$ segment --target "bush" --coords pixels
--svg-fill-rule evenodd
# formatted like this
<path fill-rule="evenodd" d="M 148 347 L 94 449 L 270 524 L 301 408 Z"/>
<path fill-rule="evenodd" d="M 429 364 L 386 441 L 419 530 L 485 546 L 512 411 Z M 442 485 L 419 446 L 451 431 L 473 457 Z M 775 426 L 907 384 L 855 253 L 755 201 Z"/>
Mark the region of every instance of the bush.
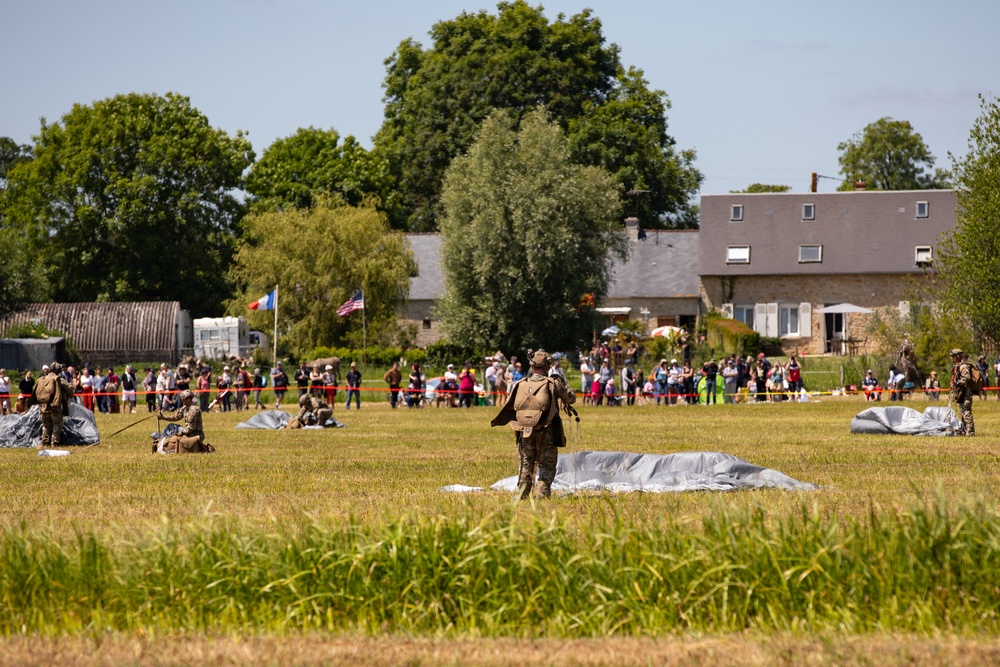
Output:
<path fill-rule="evenodd" d="M 403 349 L 396 347 L 381 348 L 377 347 L 370 347 L 366 350 L 349 348 L 319 346 L 314 348 L 308 359 L 315 359 L 331 357 L 338 357 L 345 363 L 352 361 L 362 362 L 374 366 L 389 367 L 393 362 L 402 359 L 404 364 L 410 364 L 415 361 L 423 363 L 427 355 L 423 350 L 416 348 Z"/>
<path fill-rule="evenodd" d="M 468 346 L 456 344 L 446 340 L 443 340 L 426 346 L 426 364 L 431 367 L 438 368 L 446 367 L 448 363 L 460 364 L 468 360 L 473 362 L 474 366 L 478 366 L 484 355 L 482 351 Z"/>

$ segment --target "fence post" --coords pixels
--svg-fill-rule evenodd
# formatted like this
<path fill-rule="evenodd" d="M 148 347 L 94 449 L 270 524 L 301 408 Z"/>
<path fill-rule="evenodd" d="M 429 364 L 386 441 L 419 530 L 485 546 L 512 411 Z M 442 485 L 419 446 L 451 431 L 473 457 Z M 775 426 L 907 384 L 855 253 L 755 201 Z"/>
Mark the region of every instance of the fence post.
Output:
<path fill-rule="evenodd" d="M 845 376 L 844 365 L 840 363 L 840 384 L 841 388 L 846 386 L 845 380 Z"/>

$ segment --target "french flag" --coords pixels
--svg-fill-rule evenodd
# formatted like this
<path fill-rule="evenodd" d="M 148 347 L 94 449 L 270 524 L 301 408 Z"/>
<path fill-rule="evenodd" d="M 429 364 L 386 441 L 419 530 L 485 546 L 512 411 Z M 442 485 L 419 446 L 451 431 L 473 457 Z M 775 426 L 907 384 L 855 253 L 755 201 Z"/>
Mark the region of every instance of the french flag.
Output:
<path fill-rule="evenodd" d="M 275 305 L 276 295 L 276 290 L 275 290 L 262 297 L 258 300 L 248 305 L 249 309 L 254 310 L 273 310 Z"/>

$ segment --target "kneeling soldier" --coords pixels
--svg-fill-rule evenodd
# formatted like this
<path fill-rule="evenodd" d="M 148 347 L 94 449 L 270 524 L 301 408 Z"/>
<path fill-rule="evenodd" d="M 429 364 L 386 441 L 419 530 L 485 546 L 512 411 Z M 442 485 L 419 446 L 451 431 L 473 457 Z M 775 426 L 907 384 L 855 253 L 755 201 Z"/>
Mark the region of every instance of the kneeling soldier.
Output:
<path fill-rule="evenodd" d="M 163 453 L 202 453 L 215 451 L 211 445 L 205 443 L 205 435 L 202 422 L 202 413 L 199 407 L 194 404 L 194 395 L 192 391 L 186 390 L 180 393 L 182 405 L 172 417 L 164 416 L 161 410 L 156 415 L 166 421 L 183 421 L 183 425 L 180 430 L 180 434 L 168 437 L 162 449 Z"/>
<path fill-rule="evenodd" d="M 329 404 L 314 395 L 305 394 L 299 398 L 300 411 L 297 416 L 302 423 L 307 423 L 308 419 L 307 416 L 310 415 L 315 419 L 315 423 L 321 426 L 325 426 L 327 421 L 333 416 L 333 411 Z"/>

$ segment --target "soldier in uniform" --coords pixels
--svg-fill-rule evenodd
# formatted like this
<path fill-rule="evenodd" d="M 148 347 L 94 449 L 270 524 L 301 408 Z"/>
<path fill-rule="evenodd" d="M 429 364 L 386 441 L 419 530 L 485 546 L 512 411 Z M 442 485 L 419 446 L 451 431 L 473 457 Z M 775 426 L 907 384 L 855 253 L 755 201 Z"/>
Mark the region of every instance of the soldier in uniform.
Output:
<path fill-rule="evenodd" d="M 42 378 L 36 383 L 31 396 L 30 402 L 39 406 L 42 422 L 41 447 L 58 447 L 60 443 L 64 416 L 69 413 L 69 402 L 74 393 L 72 388 L 61 373 L 63 367 L 57 361 L 50 365 Z"/>
<path fill-rule="evenodd" d="M 325 425 L 327 421 L 333 416 L 333 411 L 329 404 L 317 397 L 307 394 L 299 397 L 300 411 L 297 416 L 301 423 L 306 423 L 307 415 L 311 415 L 316 421 L 314 422 L 321 426 Z"/>
<path fill-rule="evenodd" d="M 495 419 L 491 421 L 491 426 L 509 424 L 517 433 L 516 438 L 520 462 L 518 486 L 521 500 L 530 497 L 537 465 L 538 471 L 538 493 L 545 498 L 551 497 L 551 485 L 555 476 L 559 447 L 565 446 L 566 439 L 559 412 L 561 403 L 568 413 L 576 414 L 570 406 L 577 399 L 560 376 L 548 377 L 547 373 L 551 360 L 543 350 L 537 350 L 531 358 L 531 374 L 513 386 L 510 396 Z"/>
<path fill-rule="evenodd" d="M 950 351 L 950 355 L 953 365 L 950 382 L 949 403 L 954 402 L 959 404 L 964 436 L 975 436 L 975 426 L 972 412 L 973 394 L 972 388 L 969 386 L 972 380 L 972 376 L 969 362 L 963 358 L 963 351 L 957 348 Z"/>
<path fill-rule="evenodd" d="M 163 450 L 167 452 L 188 453 L 209 452 L 214 450 L 213 446 L 205 444 L 205 435 L 200 407 L 194 404 L 194 392 L 185 389 L 180 395 L 182 405 L 173 416 L 167 417 L 160 411 L 156 412 L 158 417 L 167 421 L 184 421 L 179 435 L 168 438 Z"/>

